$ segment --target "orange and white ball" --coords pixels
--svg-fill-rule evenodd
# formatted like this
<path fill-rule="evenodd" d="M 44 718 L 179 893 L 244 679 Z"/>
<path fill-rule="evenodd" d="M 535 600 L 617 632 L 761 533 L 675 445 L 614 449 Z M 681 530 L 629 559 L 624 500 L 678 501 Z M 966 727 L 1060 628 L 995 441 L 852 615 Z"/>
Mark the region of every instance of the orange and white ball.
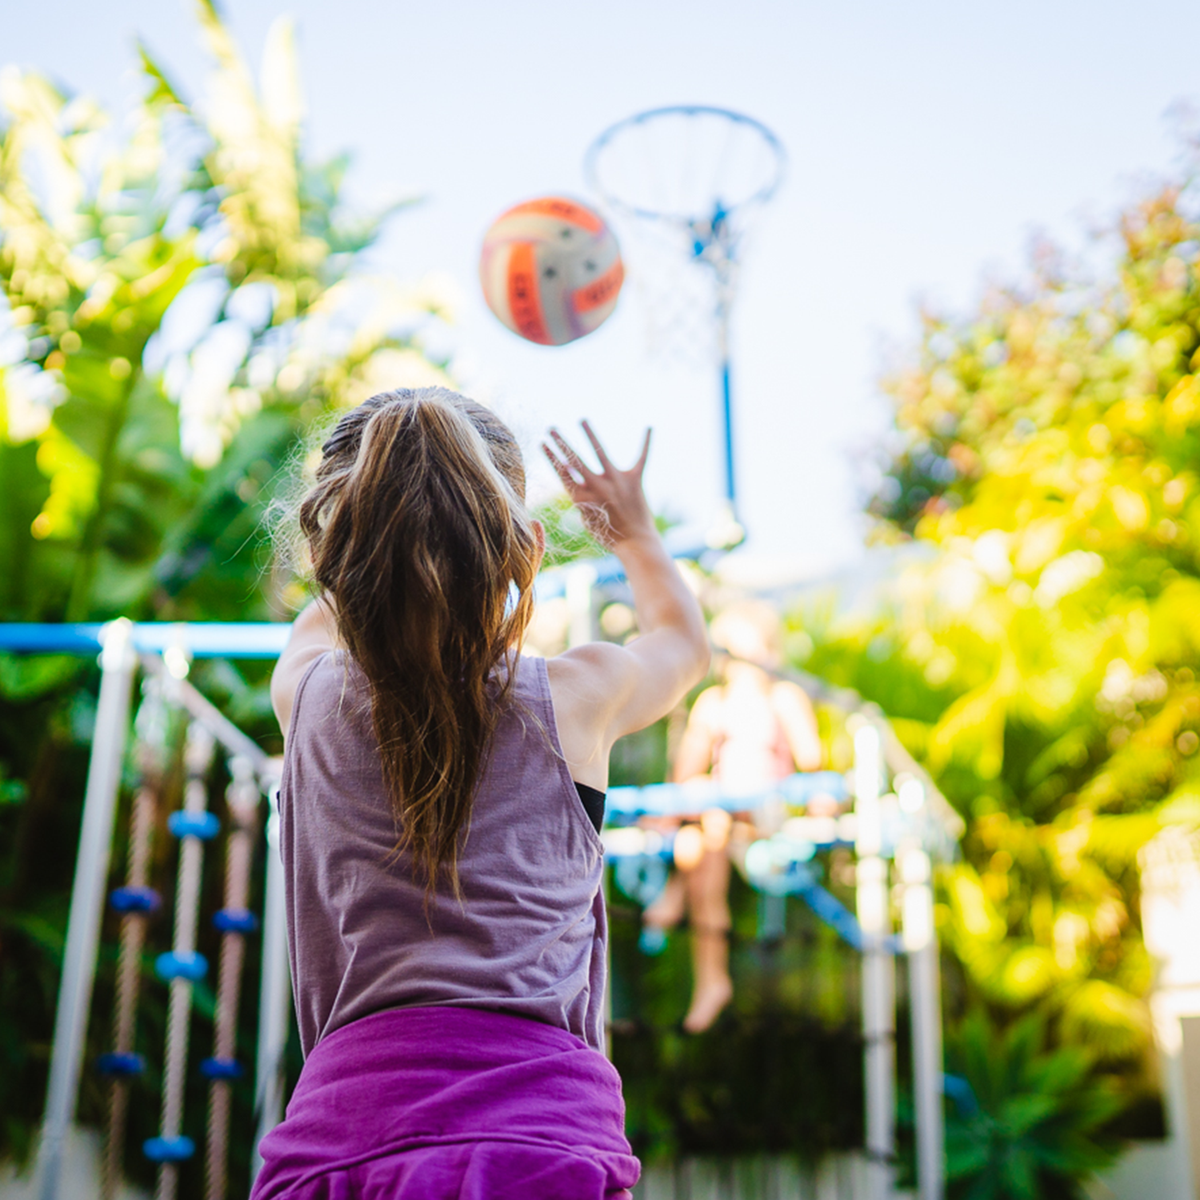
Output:
<path fill-rule="evenodd" d="M 615 236 L 598 214 L 579 202 L 559 197 L 546 197 L 522 203 L 504 213 L 485 234 L 479 274 L 485 298 L 492 311 L 508 328 L 527 340 L 544 345 L 563 345 L 594 331 L 614 310 L 624 277 L 624 268 Z"/>

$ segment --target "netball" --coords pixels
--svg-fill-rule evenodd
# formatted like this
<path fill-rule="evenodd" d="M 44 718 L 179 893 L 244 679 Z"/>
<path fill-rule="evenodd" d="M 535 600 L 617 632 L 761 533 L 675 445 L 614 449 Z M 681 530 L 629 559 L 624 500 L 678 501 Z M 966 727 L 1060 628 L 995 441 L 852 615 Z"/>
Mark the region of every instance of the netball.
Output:
<path fill-rule="evenodd" d="M 487 304 L 504 325 L 525 339 L 541 345 L 563 345 L 594 331 L 613 313 L 625 274 L 616 237 L 598 213 L 579 202 L 561 197 L 545 197 L 522 203 L 508 210 L 492 224 L 484 239 L 479 274 Z"/>

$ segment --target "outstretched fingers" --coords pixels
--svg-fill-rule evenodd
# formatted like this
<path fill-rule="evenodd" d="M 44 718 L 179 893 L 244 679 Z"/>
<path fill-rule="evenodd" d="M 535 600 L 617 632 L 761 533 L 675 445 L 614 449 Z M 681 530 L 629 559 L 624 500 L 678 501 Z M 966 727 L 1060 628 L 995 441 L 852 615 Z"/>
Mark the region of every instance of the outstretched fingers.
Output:
<path fill-rule="evenodd" d="M 551 427 L 550 435 L 562 457 L 571 470 L 577 474 L 582 482 L 587 483 L 594 474 L 556 428 Z"/>
<path fill-rule="evenodd" d="M 652 429 L 647 427 L 644 437 L 642 449 L 639 457 L 631 470 L 637 473 L 639 477 L 643 472 L 647 462 L 651 441 Z"/>
<path fill-rule="evenodd" d="M 578 509 L 589 532 L 605 543 L 614 545 L 631 536 L 654 535 L 654 523 L 642 489 L 642 476 L 650 447 L 650 430 L 646 432 L 639 459 L 629 470 L 623 470 L 615 466 L 589 422 L 583 421 L 582 427 L 600 465 L 599 471 L 589 468 L 557 429 L 552 427 L 542 448 L 568 495 Z"/>
<path fill-rule="evenodd" d="M 579 484 L 572 475 L 566 463 L 560 460 L 548 444 L 544 442 L 540 445 L 547 459 L 566 490 L 571 494 Z"/>
<path fill-rule="evenodd" d="M 630 474 L 640 476 L 644 469 L 648 456 L 651 437 L 651 429 L 647 428 L 639 458 L 628 471 L 622 472 L 612 462 L 605 450 L 603 445 L 587 420 L 580 423 L 596 454 L 604 473 L 612 475 L 621 474 Z"/>
<path fill-rule="evenodd" d="M 612 463 L 598 437 L 587 420 L 583 420 L 581 424 L 584 431 L 597 456 L 602 468 L 605 473 L 615 473 L 617 469 Z"/>
<path fill-rule="evenodd" d="M 551 427 L 549 435 L 553 445 L 543 441 L 542 450 L 569 494 L 576 496 L 580 489 L 591 489 L 603 481 L 619 486 L 621 480 L 633 478 L 639 485 L 647 462 L 651 441 L 651 429 L 646 429 L 639 457 L 632 467 L 624 471 L 615 466 L 589 422 L 585 420 L 581 423 L 585 434 L 600 463 L 600 472 L 592 470 L 566 440 L 557 428 Z"/>

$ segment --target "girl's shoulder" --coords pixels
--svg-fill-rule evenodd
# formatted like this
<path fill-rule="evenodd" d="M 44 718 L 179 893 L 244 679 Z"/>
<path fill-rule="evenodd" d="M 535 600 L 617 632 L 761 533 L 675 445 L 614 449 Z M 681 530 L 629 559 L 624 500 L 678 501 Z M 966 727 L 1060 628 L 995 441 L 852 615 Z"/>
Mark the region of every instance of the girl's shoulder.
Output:
<path fill-rule="evenodd" d="M 615 714 L 626 701 L 628 692 L 635 682 L 628 655 L 622 647 L 607 642 L 591 642 L 570 649 L 543 662 L 555 708 L 582 725 L 606 728 L 611 725 Z"/>
<path fill-rule="evenodd" d="M 313 655 L 298 674 L 291 697 L 288 724 L 284 727 L 285 741 L 290 741 L 293 734 L 303 729 L 320 728 L 323 735 L 328 734 L 327 723 L 331 720 L 344 724 L 348 721 L 355 726 L 370 718 L 370 690 L 364 673 L 346 651 L 339 649 L 327 649 Z"/>

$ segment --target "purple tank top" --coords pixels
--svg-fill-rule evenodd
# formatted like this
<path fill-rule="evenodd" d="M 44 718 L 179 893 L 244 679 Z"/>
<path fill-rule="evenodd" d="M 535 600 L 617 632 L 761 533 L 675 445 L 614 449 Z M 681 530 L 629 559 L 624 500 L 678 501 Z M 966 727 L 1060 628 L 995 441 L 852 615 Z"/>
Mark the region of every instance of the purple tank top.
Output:
<path fill-rule="evenodd" d="M 426 912 L 424 886 L 413 881 L 410 856 L 393 856 L 397 834 L 382 777 L 364 677 L 344 654 L 327 653 L 310 666 L 297 690 L 286 747 L 280 794 L 281 850 L 285 868 L 291 972 L 302 1048 L 306 1056 L 322 1038 L 353 1020 L 387 1009 L 411 1006 L 456 1005 L 505 1011 L 563 1028 L 597 1049 L 603 1048 L 606 920 L 602 896 L 603 846 L 580 801 L 559 746 L 545 660 L 521 658 L 474 802 L 470 830 L 459 853 L 462 904 L 442 885 Z"/>

